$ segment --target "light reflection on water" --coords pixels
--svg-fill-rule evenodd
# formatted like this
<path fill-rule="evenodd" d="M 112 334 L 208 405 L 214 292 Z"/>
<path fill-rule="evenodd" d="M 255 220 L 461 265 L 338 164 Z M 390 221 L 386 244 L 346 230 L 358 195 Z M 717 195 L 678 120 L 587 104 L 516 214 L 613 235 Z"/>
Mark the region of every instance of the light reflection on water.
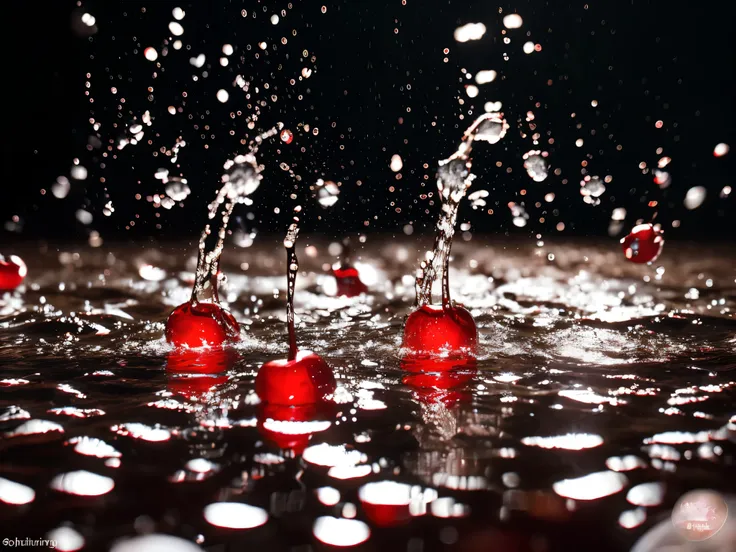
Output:
<path fill-rule="evenodd" d="M 19 527 L 33 523 L 40 539 L 64 528 L 71 544 L 107 548 L 114 539 L 151 531 L 178 535 L 205 548 L 239 536 L 273 542 L 275 551 L 289 547 L 273 535 L 291 525 L 291 545 L 351 546 L 367 540 L 379 546 L 387 530 L 401 550 L 418 537 L 430 551 L 453 521 L 459 547 L 492 525 L 509 539 L 529 539 L 531 531 L 515 531 L 516 524 L 530 526 L 550 544 L 580 542 L 579 527 L 596 528 L 587 545 L 602 550 L 628 550 L 642 533 L 656 524 L 684 491 L 698 486 L 733 494 L 736 386 L 733 259 L 720 252 L 705 254 L 668 244 L 662 281 L 643 281 L 655 268 L 622 263 L 618 249 L 583 244 L 547 246 L 456 244 L 452 269 L 454 297 L 472 311 L 478 324 L 481 348 L 476 371 L 456 378 L 405 378 L 398 361 L 402 322 L 413 302 L 413 273 L 421 246 L 369 240 L 360 262 L 373 293 L 362 298 L 329 297 L 331 278 L 320 270 L 327 257 L 327 244 L 310 243 L 317 256 L 302 255 L 305 275 L 297 280 L 296 305 L 300 345 L 318 352 L 332 366 L 338 386 L 327 410 L 268 410 L 252 391 L 257 367 L 285 353 L 284 318 L 285 279 L 256 244 L 245 252 L 225 252 L 226 299 L 245 332 L 225 373 L 193 378 L 164 372 L 172 349 L 161 337 L 169 309 L 189 297 L 191 273 L 181 250 L 153 257 L 143 250 L 82 251 L 78 258 L 51 251 L 23 255 L 31 269 L 25 292 L 0 298 L 0 434 L 0 513 Z M 115 550 L 145 549 L 166 536 L 153 534 L 117 544 Z M 551 534 L 535 522 L 552 520 L 570 530 Z M 171 541 L 172 549 L 187 549 L 183 541 Z M 244 261 L 251 267 L 246 275 L 237 268 Z"/>

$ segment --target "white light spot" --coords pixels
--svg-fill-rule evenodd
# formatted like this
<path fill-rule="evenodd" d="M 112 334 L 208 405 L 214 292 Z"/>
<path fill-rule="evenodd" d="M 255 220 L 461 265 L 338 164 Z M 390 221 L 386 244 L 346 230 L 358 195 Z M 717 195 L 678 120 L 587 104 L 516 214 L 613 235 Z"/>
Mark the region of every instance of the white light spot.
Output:
<path fill-rule="evenodd" d="M 593 500 L 605 497 L 621 491 L 627 483 L 627 479 L 625 475 L 611 471 L 593 473 L 579 478 L 562 480 L 553 484 L 553 488 L 554 492 L 563 497 L 578 500 Z"/>
<path fill-rule="evenodd" d="M 528 41 L 524 43 L 523 48 L 523 52 L 526 54 L 531 54 L 535 51 L 535 46 L 534 42 L 530 41 Z"/>
<path fill-rule="evenodd" d="M 314 524 L 313 529 L 314 536 L 321 542 L 329 545 L 343 547 L 356 546 L 368 540 L 370 536 L 370 530 L 367 524 L 360 521 L 356 520 L 324 516 L 317 519 Z"/>
<path fill-rule="evenodd" d="M 566 435 L 543 437 L 525 437 L 520 441 L 527 446 L 534 446 L 547 449 L 583 450 L 598 447 L 604 442 L 601 436 L 593 434 L 566 434 Z"/>
<path fill-rule="evenodd" d="M 156 49 L 152 47 L 147 47 L 144 51 L 144 55 L 147 60 L 151 61 L 155 61 L 158 57 L 158 53 Z"/>
<path fill-rule="evenodd" d="M 225 90 L 224 89 L 220 89 L 217 93 L 217 99 L 222 103 L 224 103 L 228 101 L 229 97 L 229 93 Z"/>
<path fill-rule="evenodd" d="M 482 23 L 469 23 L 457 28 L 454 32 L 454 37 L 457 42 L 463 43 L 472 40 L 478 40 L 483 37 L 486 31 L 486 26 Z"/>
<path fill-rule="evenodd" d="M 59 527 L 49 532 L 47 536 L 48 539 L 56 542 L 55 550 L 65 552 L 74 552 L 84 547 L 85 541 L 84 537 L 78 532 L 72 528 L 68 527 Z"/>
<path fill-rule="evenodd" d="M 508 29 L 515 29 L 520 28 L 523 24 L 523 20 L 521 16 L 517 14 L 510 14 L 503 17 L 503 22 L 504 26 Z"/>
<path fill-rule="evenodd" d="M 719 157 L 725 156 L 730 150 L 730 146 L 728 144 L 724 143 L 720 143 L 715 146 L 714 151 L 714 156 Z"/>
<path fill-rule="evenodd" d="M 118 542 L 111 548 L 110 552 L 203 552 L 202 548 L 187 540 L 169 535 L 157 534 L 151 534 L 123 540 Z"/>
<path fill-rule="evenodd" d="M 114 483 L 113 479 L 83 470 L 79 470 L 58 475 L 52 481 L 50 485 L 52 489 L 70 494 L 81 496 L 100 496 L 112 491 L 114 487 Z"/>
<path fill-rule="evenodd" d="M 394 172 L 400 172 L 403 167 L 403 162 L 401 156 L 397 154 L 395 154 L 391 157 L 390 166 L 391 170 Z"/>
<path fill-rule="evenodd" d="M 169 25 L 169 29 L 173 36 L 180 36 L 184 33 L 184 29 L 182 25 L 177 22 L 170 22 Z"/>
<path fill-rule="evenodd" d="M 687 209 L 692 210 L 697 208 L 701 206 L 704 201 L 706 194 L 706 189 L 702 186 L 697 186 L 689 189 L 686 194 L 684 201 L 684 204 Z"/>
<path fill-rule="evenodd" d="M 475 78 L 476 84 L 481 85 L 486 84 L 494 81 L 497 76 L 497 72 L 494 70 L 481 70 L 476 73 Z"/>
<path fill-rule="evenodd" d="M 232 529 L 250 529 L 264 525 L 268 520 L 268 515 L 266 511 L 262 509 L 242 503 L 228 502 L 221 502 L 211 504 L 205 507 L 204 514 L 206 521 L 215 526 Z"/>
<path fill-rule="evenodd" d="M 35 499 L 35 491 L 31 488 L 25 485 L 0 477 L 0 501 L 1 501 L 7 504 L 18 505 L 22 505 L 30 503 Z"/>

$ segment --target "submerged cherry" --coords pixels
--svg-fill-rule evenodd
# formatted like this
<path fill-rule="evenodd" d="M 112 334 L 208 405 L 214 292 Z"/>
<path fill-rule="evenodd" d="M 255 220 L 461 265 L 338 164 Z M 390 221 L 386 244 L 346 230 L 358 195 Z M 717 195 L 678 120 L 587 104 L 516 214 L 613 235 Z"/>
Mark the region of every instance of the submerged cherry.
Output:
<path fill-rule="evenodd" d="M 621 242 L 625 257 L 630 261 L 636 263 L 648 263 L 657 259 L 661 252 L 664 244 L 663 233 L 660 228 L 656 227 L 650 223 L 637 225 L 633 228 L 630 234 L 621 240 Z"/>
<path fill-rule="evenodd" d="M 176 346 L 201 347 L 205 345 L 218 346 L 228 341 L 235 341 L 239 339 L 239 325 L 231 314 L 217 303 L 199 303 L 187 302 L 177 307 L 168 318 L 166 326 L 166 340 Z"/>
<path fill-rule="evenodd" d="M 27 267 L 21 258 L 17 256 L 4 257 L 0 254 L 0 291 L 11 291 L 16 289 L 23 281 L 27 273 Z"/>
<path fill-rule="evenodd" d="M 470 313 L 461 306 L 441 306 L 425 305 L 410 314 L 405 324 L 403 342 L 402 347 L 409 351 L 406 360 L 417 358 L 437 356 L 449 354 L 450 358 L 459 355 L 475 354 L 477 347 L 477 330 L 476 325 Z M 446 368 L 450 368 L 451 362 Z"/>

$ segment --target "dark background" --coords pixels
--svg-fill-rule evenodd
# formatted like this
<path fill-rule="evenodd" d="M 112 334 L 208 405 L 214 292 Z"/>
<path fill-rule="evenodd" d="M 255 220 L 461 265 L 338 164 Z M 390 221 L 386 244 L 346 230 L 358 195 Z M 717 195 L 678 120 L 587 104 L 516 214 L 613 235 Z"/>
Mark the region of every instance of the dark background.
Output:
<path fill-rule="evenodd" d="M 427 1 L 325 0 L 327 11 L 321 14 L 321 2 L 268 2 L 216 2 L 144 2 L 85 1 L 79 13 L 72 2 L 18 2 L 4 7 L 4 116 L 0 242 L 42 238 L 84 239 L 95 229 L 106 239 L 166 239 L 199 234 L 226 160 L 244 149 L 239 140 L 250 136 L 245 120 L 248 102 L 231 83 L 239 73 L 261 90 L 255 97 L 267 100 L 257 127 L 262 130 L 281 120 L 296 133 L 292 145 L 275 141 L 263 147 L 258 160 L 266 165 L 264 183 L 254 195 L 253 207 L 239 206 L 233 227 L 281 233 L 287 225 L 294 190 L 305 207 L 305 230 L 334 235 L 380 231 L 403 235 L 403 227 L 411 222 L 417 231 L 430 232 L 439 206 L 420 196 L 434 190 L 435 163 L 453 152 L 463 131 L 489 100 L 500 100 L 511 128 L 501 144 L 477 147 L 474 158 L 475 189 L 488 189 L 493 216 L 464 204 L 458 222 L 470 222 L 474 232 L 557 235 L 557 222 L 566 223 L 562 235 L 607 236 L 611 210 L 623 206 L 628 212 L 625 229 L 656 211 L 669 239 L 729 239 L 734 230 L 733 197 L 719 198 L 722 187 L 733 184 L 733 155 L 715 159 L 712 148 L 721 141 L 733 145 L 733 20 L 728 3 L 694 1 L 550 2 Z M 549 130 L 556 143 L 540 147 L 550 152 L 551 166 L 562 171 L 539 184 L 528 179 L 520 156 L 534 146 L 518 132 L 530 108 L 543 135 Z M 145 197 L 165 190 L 153 174 L 161 166 L 187 178 L 193 194 L 171 210 L 156 208 Z M 107 145 L 121 136 L 126 124 L 147 109 L 155 119 L 143 143 L 114 152 L 116 159 L 100 157 Z M 599 206 L 585 205 L 579 193 L 582 160 L 591 174 L 614 176 Z M 311 198 L 308 188 L 318 178 L 342 182 L 342 192 L 337 205 L 325 210 Z M 465 95 L 461 70 L 495 69 L 500 75 L 472 100 Z M 185 9 L 183 49 L 160 56 L 175 5 Z M 73 181 L 68 197 L 58 200 L 49 191 L 57 176 L 67 175 L 75 157 L 90 171 L 86 181 Z M 672 185 L 663 192 L 637 167 L 642 161 L 652 168 L 663 154 L 671 157 Z M 489 28 L 482 40 L 460 44 L 452 38 L 456 26 L 478 20 Z M 500 10 L 522 14 L 524 27 L 507 32 L 512 44 L 502 43 Z M 686 190 L 702 184 L 709 191 L 703 206 L 688 212 L 682 203 Z M 507 202 L 524 202 L 531 219 L 525 228 L 514 228 Z M 178 169 L 156 150 L 173 145 L 177 135 L 186 139 Z M 79 15 L 86 10 L 96 18 L 97 33 L 90 37 L 79 31 Z M 145 46 L 156 46 L 163 69 L 152 79 L 156 66 L 142 56 Z M 394 152 L 405 160 L 400 181 L 388 166 Z M 527 39 L 541 44 L 544 50 L 527 56 L 520 50 Z M 224 43 L 236 47 L 226 68 L 218 60 Z M 85 227 L 74 217 L 80 207 L 92 213 L 95 220 Z M 315 70 L 311 78 L 289 85 L 305 65 Z M 303 180 L 298 186 L 278 164 L 287 162 Z M 320 129 L 317 137 L 296 131 L 300 121 Z M 207 55 L 206 65 L 198 70 L 187 61 L 201 52 Z M 214 96 L 220 87 L 230 91 L 230 101 L 221 105 Z M 86 150 L 90 135 L 101 138 L 103 149 Z M 268 19 L 283 8 L 289 12 L 275 27 Z M 85 95 L 86 73 L 90 73 L 92 105 Z M 316 57 L 316 63 L 301 60 L 303 48 Z M 116 210 L 110 217 L 101 213 L 109 200 Z M 168 115 L 167 106 L 183 106 L 182 114 Z M 269 43 L 267 56 L 256 46 L 261 39 Z M 557 194 L 553 204 L 542 200 L 548 191 Z M 96 134 L 89 122 L 91 117 L 102 125 Z M 575 147 L 576 138 L 586 139 L 582 148 Z M 658 210 L 646 205 L 658 200 Z"/>

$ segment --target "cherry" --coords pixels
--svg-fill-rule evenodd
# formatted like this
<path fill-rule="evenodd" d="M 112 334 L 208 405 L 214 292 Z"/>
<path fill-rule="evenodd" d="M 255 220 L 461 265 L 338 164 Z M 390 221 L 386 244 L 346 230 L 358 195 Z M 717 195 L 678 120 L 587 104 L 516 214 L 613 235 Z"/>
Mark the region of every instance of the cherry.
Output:
<path fill-rule="evenodd" d="M 255 385 L 256 393 L 264 404 L 292 406 L 314 404 L 323 400 L 325 396 L 335 391 L 336 383 L 331 368 L 323 359 L 310 351 L 298 351 L 293 359 L 279 359 L 267 362 L 260 369 L 257 375 Z"/>
<path fill-rule="evenodd" d="M 333 270 L 333 274 L 336 280 L 337 286 L 337 296 L 355 297 L 367 292 L 368 288 L 360 279 L 359 273 L 357 269 L 349 265 L 344 265 L 339 268 Z"/>
<path fill-rule="evenodd" d="M 406 360 L 439 356 L 449 352 L 451 357 L 473 355 L 477 348 L 477 329 L 471 314 L 461 306 L 453 306 L 437 307 L 430 305 L 424 305 L 410 314 L 405 325 L 402 347 L 409 350 Z M 450 369 L 449 365 L 444 369 Z"/>
<path fill-rule="evenodd" d="M 657 259 L 662 250 L 664 242 L 661 229 L 655 227 L 650 223 L 637 225 L 633 228 L 630 234 L 621 240 L 622 247 L 626 258 L 631 262 L 643 264 L 651 262 Z"/>
<path fill-rule="evenodd" d="M 293 134 L 290 130 L 286 129 L 284 129 L 280 134 L 280 138 L 284 143 L 289 144 L 293 141 Z"/>
<path fill-rule="evenodd" d="M 21 258 L 13 255 L 6 258 L 0 255 L 0 291 L 11 291 L 17 288 L 23 281 L 27 273 L 27 267 Z"/>
<path fill-rule="evenodd" d="M 295 406 L 291 406 L 271 404 L 260 404 L 257 415 L 258 423 L 258 430 L 263 437 L 281 449 L 291 450 L 296 454 L 301 454 L 308 444 L 311 437 L 316 431 L 320 431 L 326 428 L 328 424 L 322 427 L 315 425 L 310 425 L 309 422 L 314 422 L 321 417 L 321 410 L 318 404 L 310 404 Z"/>
<path fill-rule="evenodd" d="M 177 307 L 168 318 L 166 328 L 166 337 L 167 341 L 177 346 L 200 347 L 206 344 L 212 346 L 218 346 L 227 341 L 237 341 L 239 337 L 239 325 L 230 313 L 217 304 L 213 303 L 194 303 L 188 302 Z"/>

